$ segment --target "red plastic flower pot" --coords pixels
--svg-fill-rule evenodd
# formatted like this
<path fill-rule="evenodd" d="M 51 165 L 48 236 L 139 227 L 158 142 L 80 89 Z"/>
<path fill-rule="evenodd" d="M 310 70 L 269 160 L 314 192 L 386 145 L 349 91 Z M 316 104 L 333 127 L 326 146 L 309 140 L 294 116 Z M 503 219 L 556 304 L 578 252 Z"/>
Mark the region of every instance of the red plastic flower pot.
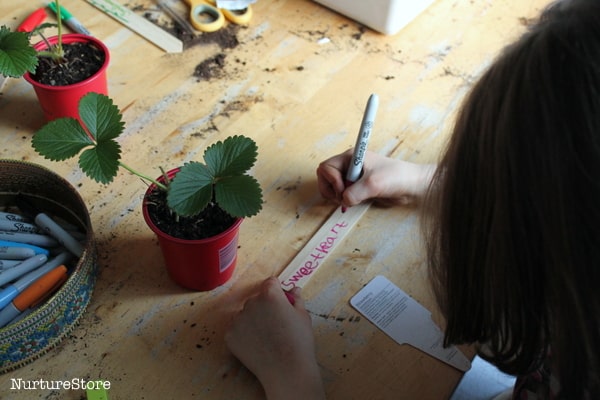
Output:
<path fill-rule="evenodd" d="M 78 118 L 78 104 L 80 99 L 87 93 L 92 92 L 108 95 L 106 71 L 108 66 L 110 57 L 108 48 L 99 40 L 90 36 L 79 34 L 66 34 L 62 36 L 63 44 L 79 42 L 90 42 L 103 51 L 105 55 L 105 61 L 101 68 L 92 76 L 80 82 L 74 84 L 63 86 L 55 86 L 43 84 L 34 80 L 30 73 L 26 73 L 24 77 L 33 87 L 36 93 L 38 99 L 47 121 L 62 117 L 69 117 Z M 38 51 L 42 50 L 46 48 L 46 43 L 42 41 L 33 46 Z M 48 39 L 49 43 L 53 45 L 57 43 L 59 37 L 55 36 Z"/>
<path fill-rule="evenodd" d="M 239 218 L 225 231 L 215 236 L 206 239 L 190 240 L 173 237 L 161 231 L 151 219 L 146 201 L 143 202 L 142 209 L 145 222 L 156 235 L 163 255 L 167 271 L 172 280 L 179 285 L 186 288 L 199 291 L 208 291 L 224 284 L 230 279 L 234 271 L 237 260 L 239 229 L 243 219 Z M 146 191 L 145 198 L 157 187 L 152 184 Z M 168 171 L 169 178 L 173 177 L 180 169 Z M 164 178 L 160 177 L 157 181 L 162 182 Z"/>

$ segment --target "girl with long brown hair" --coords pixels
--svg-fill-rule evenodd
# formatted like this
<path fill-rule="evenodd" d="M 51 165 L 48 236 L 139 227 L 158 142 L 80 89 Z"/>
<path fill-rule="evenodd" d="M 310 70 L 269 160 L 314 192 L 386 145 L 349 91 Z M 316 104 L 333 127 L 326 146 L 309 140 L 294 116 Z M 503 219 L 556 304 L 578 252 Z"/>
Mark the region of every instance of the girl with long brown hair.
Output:
<path fill-rule="evenodd" d="M 405 204 L 416 202 L 421 204 L 431 281 L 439 306 L 446 320 L 445 344 L 477 344 L 482 356 L 506 372 L 518 376 L 513 398 L 535 394 L 537 398 L 600 399 L 600 0 L 562 0 L 548 8 L 537 23 L 515 43 L 506 48 L 471 91 L 462 106 L 445 153 L 438 165 L 418 165 L 367 153 L 363 178 L 346 189 L 343 179 L 352 153 L 346 152 L 322 162 L 317 169 L 321 194 L 348 207 L 373 198 Z M 269 398 L 278 398 L 280 384 L 286 384 L 287 366 L 294 365 L 296 377 L 303 376 L 304 398 L 325 398 L 316 362 L 308 315 L 298 294 L 295 306 L 288 304 L 275 279 L 269 279 L 234 320 L 226 338 L 231 351 L 259 377 Z M 297 344 L 297 352 L 278 352 L 278 336 Z"/>

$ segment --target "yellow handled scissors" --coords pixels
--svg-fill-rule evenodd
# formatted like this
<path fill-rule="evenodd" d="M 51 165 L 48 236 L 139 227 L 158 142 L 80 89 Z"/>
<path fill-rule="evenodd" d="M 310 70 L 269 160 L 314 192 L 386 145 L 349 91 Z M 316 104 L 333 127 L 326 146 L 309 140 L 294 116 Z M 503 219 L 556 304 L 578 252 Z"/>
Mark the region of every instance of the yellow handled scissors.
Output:
<path fill-rule="evenodd" d="M 205 32 L 213 32 L 223 27 L 225 23 L 225 18 L 235 24 L 244 25 L 248 24 L 252 16 L 252 10 L 249 6 L 242 10 L 230 10 L 216 8 L 216 0 L 184 0 L 190 7 L 190 20 L 195 29 Z"/>

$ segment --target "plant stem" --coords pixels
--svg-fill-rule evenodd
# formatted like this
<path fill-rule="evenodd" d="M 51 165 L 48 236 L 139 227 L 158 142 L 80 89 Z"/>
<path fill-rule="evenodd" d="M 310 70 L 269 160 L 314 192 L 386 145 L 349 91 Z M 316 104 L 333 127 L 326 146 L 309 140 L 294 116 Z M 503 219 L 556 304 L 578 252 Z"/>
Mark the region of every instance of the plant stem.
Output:
<path fill-rule="evenodd" d="M 59 0 L 55 0 L 56 10 L 57 15 L 58 35 L 58 41 L 57 43 L 58 53 L 60 56 L 61 59 L 64 55 L 63 51 L 62 42 L 62 24 L 61 13 L 60 2 Z"/>
<path fill-rule="evenodd" d="M 167 186 L 148 176 L 137 171 L 123 163 L 123 162 L 119 161 L 119 165 L 133 174 L 143 179 L 144 180 L 152 183 L 162 190 L 167 191 L 168 187 Z"/>

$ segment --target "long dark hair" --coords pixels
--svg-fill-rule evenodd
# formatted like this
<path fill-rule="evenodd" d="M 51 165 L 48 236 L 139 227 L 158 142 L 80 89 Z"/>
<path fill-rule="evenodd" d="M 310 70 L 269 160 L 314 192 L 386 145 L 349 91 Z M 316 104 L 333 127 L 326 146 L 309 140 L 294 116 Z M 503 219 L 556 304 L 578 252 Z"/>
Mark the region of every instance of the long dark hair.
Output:
<path fill-rule="evenodd" d="M 554 4 L 523 37 L 504 51 L 473 88 L 458 115 L 452 136 L 430 187 L 424 214 L 431 281 L 441 309 L 447 320 L 445 344 L 478 343 L 484 345 L 490 360 L 510 374 L 523 375 L 541 366 L 550 350 L 557 367 L 563 398 L 600 398 L 600 0 L 571 0 Z"/>

